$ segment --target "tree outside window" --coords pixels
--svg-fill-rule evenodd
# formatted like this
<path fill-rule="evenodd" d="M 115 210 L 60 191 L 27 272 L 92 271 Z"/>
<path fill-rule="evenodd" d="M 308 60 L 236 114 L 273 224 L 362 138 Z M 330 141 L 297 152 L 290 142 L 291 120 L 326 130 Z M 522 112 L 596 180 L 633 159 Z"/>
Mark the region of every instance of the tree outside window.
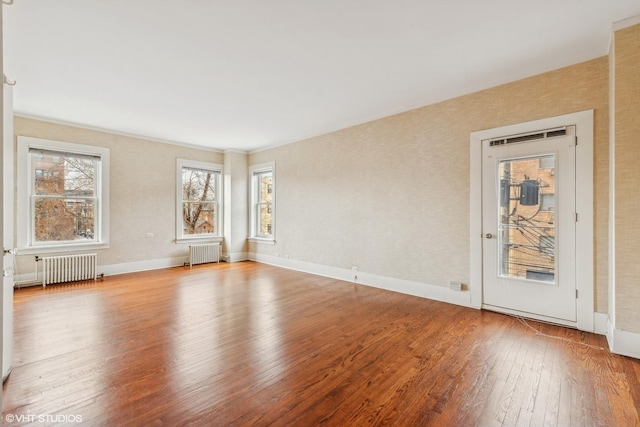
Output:
<path fill-rule="evenodd" d="M 32 196 L 33 210 L 33 238 L 36 243 L 75 241 L 93 241 L 97 227 L 96 214 L 97 195 L 96 186 L 96 173 L 98 166 L 99 158 L 51 151 L 34 150 L 30 153 L 33 176 Z"/>
<path fill-rule="evenodd" d="M 179 222 L 177 232 L 177 239 L 186 238 L 221 237 L 220 202 L 222 196 L 220 179 L 222 169 L 221 165 L 202 162 L 178 159 L 178 214 Z"/>
<path fill-rule="evenodd" d="M 207 171 L 195 169 L 187 167 L 183 167 L 182 171 L 183 191 L 183 232 L 185 235 L 200 234 L 218 234 L 217 223 L 216 201 L 217 197 L 216 190 L 218 174 L 212 171 Z"/>

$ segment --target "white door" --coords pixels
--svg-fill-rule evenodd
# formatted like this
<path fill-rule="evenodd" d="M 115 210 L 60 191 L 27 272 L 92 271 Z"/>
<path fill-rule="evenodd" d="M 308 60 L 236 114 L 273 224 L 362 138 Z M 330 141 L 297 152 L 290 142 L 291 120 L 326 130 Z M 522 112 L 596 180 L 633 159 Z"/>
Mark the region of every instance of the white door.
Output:
<path fill-rule="evenodd" d="M 490 309 L 550 320 L 576 321 L 575 243 L 576 239 L 576 152 L 575 126 L 511 137 L 497 138 L 482 141 L 483 268 L 483 305 Z"/>
<path fill-rule="evenodd" d="M 14 166 L 13 161 L 14 157 L 13 144 L 13 107 L 12 86 L 4 85 L 3 126 L 3 232 L 3 248 L 12 252 L 5 252 L 3 258 L 3 346 L 2 369 L 3 381 L 9 375 L 12 366 L 13 318 L 14 264 L 14 257 L 13 253 L 14 243 Z"/>

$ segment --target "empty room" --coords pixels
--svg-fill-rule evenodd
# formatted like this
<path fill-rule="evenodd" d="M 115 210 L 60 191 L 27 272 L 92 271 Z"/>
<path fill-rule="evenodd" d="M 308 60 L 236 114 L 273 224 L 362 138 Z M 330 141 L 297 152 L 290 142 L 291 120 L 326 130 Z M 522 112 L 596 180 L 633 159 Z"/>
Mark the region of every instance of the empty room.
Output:
<path fill-rule="evenodd" d="M 640 426 L 640 225 L 640 3 L 636 0 L 485 1 L 196 1 L 2 0 L 2 220 L 3 257 L 2 324 L 2 425 L 394 426 Z"/>

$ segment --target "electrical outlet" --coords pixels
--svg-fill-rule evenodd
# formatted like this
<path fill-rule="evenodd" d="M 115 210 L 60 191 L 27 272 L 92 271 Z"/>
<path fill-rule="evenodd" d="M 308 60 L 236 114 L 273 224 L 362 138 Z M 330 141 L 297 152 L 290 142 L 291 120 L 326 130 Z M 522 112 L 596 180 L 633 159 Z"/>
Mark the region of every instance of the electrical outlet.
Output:
<path fill-rule="evenodd" d="M 450 289 L 453 290 L 458 291 L 462 291 L 462 283 L 458 281 L 450 281 L 449 286 Z"/>

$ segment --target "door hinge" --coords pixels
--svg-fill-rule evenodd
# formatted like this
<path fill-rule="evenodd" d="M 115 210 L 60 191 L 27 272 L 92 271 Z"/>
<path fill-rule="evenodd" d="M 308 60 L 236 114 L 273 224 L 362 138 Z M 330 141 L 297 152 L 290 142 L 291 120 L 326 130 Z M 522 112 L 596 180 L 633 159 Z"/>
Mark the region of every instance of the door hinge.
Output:
<path fill-rule="evenodd" d="M 576 294 L 575 292 L 576 298 L 577 300 L 579 297 L 579 292 L 577 288 L 576 290 Z"/>
<path fill-rule="evenodd" d="M 579 145 L 578 144 L 578 138 L 576 135 L 575 140 L 575 146 Z"/>
<path fill-rule="evenodd" d="M 575 212 L 575 222 L 578 222 L 578 214 L 579 213 Z"/>

